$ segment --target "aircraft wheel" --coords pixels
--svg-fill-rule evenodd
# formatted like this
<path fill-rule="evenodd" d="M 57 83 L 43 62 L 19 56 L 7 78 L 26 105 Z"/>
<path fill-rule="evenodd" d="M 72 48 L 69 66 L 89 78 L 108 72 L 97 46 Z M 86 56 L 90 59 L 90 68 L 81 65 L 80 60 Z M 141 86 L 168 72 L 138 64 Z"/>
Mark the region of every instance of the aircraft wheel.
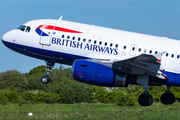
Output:
<path fill-rule="evenodd" d="M 41 81 L 42 83 L 46 84 L 50 82 L 50 77 L 48 76 L 42 76 Z"/>
<path fill-rule="evenodd" d="M 161 102 L 166 105 L 173 104 L 175 102 L 175 98 L 174 94 L 170 93 L 166 93 L 162 94 L 161 98 Z"/>
<path fill-rule="evenodd" d="M 154 100 L 152 96 L 153 95 L 148 94 L 149 96 L 150 101 L 149 102 L 149 106 L 153 104 Z"/>
<path fill-rule="evenodd" d="M 153 101 L 153 97 L 151 95 L 147 94 L 143 94 L 139 96 L 138 101 L 141 106 L 148 106 L 152 105 Z"/>

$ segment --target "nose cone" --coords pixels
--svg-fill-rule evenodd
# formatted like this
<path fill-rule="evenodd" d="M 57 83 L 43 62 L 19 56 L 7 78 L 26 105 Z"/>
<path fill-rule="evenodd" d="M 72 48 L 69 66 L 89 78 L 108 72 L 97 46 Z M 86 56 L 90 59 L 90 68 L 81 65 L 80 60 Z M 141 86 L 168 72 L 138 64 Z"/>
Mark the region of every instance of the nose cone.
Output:
<path fill-rule="evenodd" d="M 10 41 L 10 36 L 11 38 L 10 32 L 5 33 L 2 37 L 2 42 L 6 41 Z"/>
<path fill-rule="evenodd" d="M 6 42 L 4 42 L 8 40 L 8 34 L 6 32 L 2 37 L 2 41 L 5 46 L 6 44 Z"/>
<path fill-rule="evenodd" d="M 5 43 L 3 42 L 7 40 L 7 33 L 5 33 L 2 37 L 2 42 Z"/>
<path fill-rule="evenodd" d="M 6 33 L 2 36 L 2 41 L 5 46 L 8 47 L 8 45 L 6 41 L 8 41 L 8 32 Z"/>
<path fill-rule="evenodd" d="M 8 42 L 12 43 L 13 41 L 14 40 L 15 40 L 17 34 L 16 30 L 12 30 L 6 33 L 2 36 L 2 41 L 4 44 Z"/>
<path fill-rule="evenodd" d="M 9 44 L 13 42 L 15 32 L 14 34 L 14 30 L 12 30 L 6 33 L 2 36 L 2 40 L 3 44 L 7 47 L 9 47 Z"/>

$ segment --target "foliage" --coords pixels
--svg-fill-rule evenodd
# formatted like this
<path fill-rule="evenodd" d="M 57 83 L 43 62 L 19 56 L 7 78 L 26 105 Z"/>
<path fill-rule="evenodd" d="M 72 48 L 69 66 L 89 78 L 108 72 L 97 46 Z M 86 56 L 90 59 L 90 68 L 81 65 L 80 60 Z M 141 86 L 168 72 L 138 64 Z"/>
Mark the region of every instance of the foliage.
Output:
<path fill-rule="evenodd" d="M 136 101 L 136 97 L 135 96 L 137 95 L 133 94 L 129 94 L 127 97 L 127 103 L 125 103 L 129 106 L 131 106 L 135 105 Z"/>
<path fill-rule="evenodd" d="M 42 65 L 37 67 L 36 67 L 31 70 L 30 69 L 29 75 L 36 74 L 46 73 L 45 72 L 45 68 L 48 68 L 44 65 Z"/>
<path fill-rule="evenodd" d="M 4 105 L 8 104 L 8 99 L 5 95 L 4 92 L 0 91 L 0 104 Z"/>
<path fill-rule="evenodd" d="M 18 93 L 21 93 L 27 89 L 28 82 L 26 77 L 25 75 L 21 73 L 16 70 L 8 70 L 8 71 L 0 73 L 0 90 L 8 89 L 11 90 L 9 89 L 13 89 L 17 90 Z"/>
<path fill-rule="evenodd" d="M 120 106 L 128 105 L 127 104 L 127 96 L 125 92 L 121 91 L 119 91 L 116 104 Z"/>
<path fill-rule="evenodd" d="M 22 106 L 23 102 L 23 98 L 20 96 L 19 95 L 18 104 L 20 106 Z"/>
<path fill-rule="evenodd" d="M 91 86 L 90 89 L 92 91 L 93 95 L 92 96 L 94 100 L 94 102 L 98 102 L 105 103 L 115 102 L 116 100 L 116 96 L 117 98 L 118 93 L 117 89 L 110 88 L 97 86 Z"/>
<path fill-rule="evenodd" d="M 85 84 L 79 83 L 70 83 L 63 87 L 60 94 L 62 102 L 68 104 L 76 103 L 87 102 L 90 100 L 91 96 L 91 91 L 89 90 L 89 86 Z"/>
<path fill-rule="evenodd" d="M 60 97 L 59 94 L 55 93 L 44 93 L 43 91 L 35 90 L 36 91 L 30 90 L 32 91 L 27 91 L 22 94 L 23 99 L 29 102 L 30 103 L 34 104 L 49 103 L 53 103 L 58 102 L 60 101 Z"/>
<path fill-rule="evenodd" d="M 54 103 L 77 103 L 81 102 L 96 103 L 115 103 L 122 106 L 126 105 L 131 106 L 135 104 L 138 99 L 139 95 L 141 95 L 144 91 L 143 86 L 134 85 L 130 85 L 126 88 L 121 87 L 119 88 L 100 87 L 100 86 L 89 85 L 77 82 L 78 81 L 73 80 L 71 72 L 71 68 L 64 68 L 61 64 L 59 68 L 52 69 L 54 70 L 50 75 L 51 79 L 51 83 L 45 84 L 41 83 L 41 77 L 46 74 L 45 68 L 47 67 L 42 65 L 34 68 L 28 73 L 24 74 L 15 70 L 11 70 L 4 72 L 0 72 L 0 104 L 15 103 L 19 105 L 31 103 L 31 104 Z M 166 86 L 162 85 L 163 86 L 149 86 L 148 93 L 152 95 L 155 101 L 160 101 L 161 96 L 166 90 Z M 176 100 L 180 101 L 180 87 L 171 87 L 171 92 L 176 96 Z"/>
<path fill-rule="evenodd" d="M 47 93 L 47 96 L 46 103 L 52 103 L 50 104 L 54 103 L 62 101 L 61 100 L 60 95 L 56 93 Z"/>
<path fill-rule="evenodd" d="M 19 95 L 17 91 L 12 89 L 13 90 L 6 90 L 2 91 L 6 94 L 5 95 L 10 103 L 17 103 L 19 100 Z"/>

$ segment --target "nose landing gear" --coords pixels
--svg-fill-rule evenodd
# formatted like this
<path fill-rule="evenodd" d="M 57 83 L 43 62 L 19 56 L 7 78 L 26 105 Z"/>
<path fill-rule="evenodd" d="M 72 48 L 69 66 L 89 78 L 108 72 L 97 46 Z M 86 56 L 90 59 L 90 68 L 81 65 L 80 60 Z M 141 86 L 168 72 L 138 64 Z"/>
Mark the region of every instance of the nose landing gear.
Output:
<path fill-rule="evenodd" d="M 53 71 L 51 69 L 53 68 L 55 63 L 54 62 L 46 61 L 47 67 L 48 68 L 44 70 L 48 71 L 46 72 L 46 76 L 42 76 L 41 78 L 41 82 L 45 84 L 49 83 L 51 81 L 50 76 L 49 74 Z"/>
<path fill-rule="evenodd" d="M 45 84 L 46 84 L 50 82 L 50 77 L 48 76 L 42 76 L 41 78 L 41 82 Z"/>

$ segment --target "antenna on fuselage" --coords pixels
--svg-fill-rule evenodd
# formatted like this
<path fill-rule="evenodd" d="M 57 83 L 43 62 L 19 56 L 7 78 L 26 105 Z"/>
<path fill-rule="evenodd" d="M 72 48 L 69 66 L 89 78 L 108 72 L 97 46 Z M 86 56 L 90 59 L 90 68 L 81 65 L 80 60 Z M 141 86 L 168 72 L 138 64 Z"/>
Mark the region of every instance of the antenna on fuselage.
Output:
<path fill-rule="evenodd" d="M 62 16 L 57 20 L 62 20 L 63 16 Z"/>

